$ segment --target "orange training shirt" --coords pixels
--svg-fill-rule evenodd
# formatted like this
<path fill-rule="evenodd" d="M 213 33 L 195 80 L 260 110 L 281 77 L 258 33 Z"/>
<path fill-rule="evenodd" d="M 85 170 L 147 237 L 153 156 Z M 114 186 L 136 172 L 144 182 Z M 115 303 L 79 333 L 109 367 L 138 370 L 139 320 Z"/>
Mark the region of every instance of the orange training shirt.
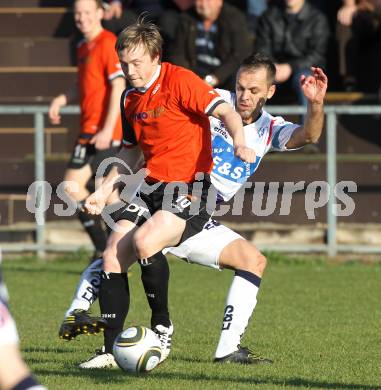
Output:
<path fill-rule="evenodd" d="M 165 62 L 161 64 L 160 73 L 155 81 L 145 90 L 140 88 L 127 90 L 123 93 L 121 102 L 123 129 L 123 146 L 127 148 L 138 144 L 143 152 L 149 173 L 148 178 L 155 181 L 171 182 L 175 181 L 190 182 L 194 181 L 196 172 L 210 173 L 212 167 L 211 136 L 208 115 L 216 106 L 224 101 L 213 88 L 205 83 L 190 70 Z"/>
<path fill-rule="evenodd" d="M 107 30 L 103 30 L 98 36 L 89 42 L 82 40 L 77 47 L 78 73 L 78 82 L 81 112 L 81 137 L 84 142 L 88 141 L 95 133 L 102 129 L 108 108 L 111 89 L 111 81 L 117 77 L 124 77 L 115 48 L 116 36 Z M 113 135 L 113 140 L 122 140 L 122 133 L 121 120 L 118 118 Z"/>

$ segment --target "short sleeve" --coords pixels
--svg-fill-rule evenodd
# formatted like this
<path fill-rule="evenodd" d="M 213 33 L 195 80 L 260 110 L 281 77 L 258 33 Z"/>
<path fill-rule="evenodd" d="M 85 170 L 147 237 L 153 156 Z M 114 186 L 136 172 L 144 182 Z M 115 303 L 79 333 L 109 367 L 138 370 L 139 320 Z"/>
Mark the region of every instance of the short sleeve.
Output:
<path fill-rule="evenodd" d="M 183 69 L 178 71 L 178 75 L 174 79 L 174 90 L 176 93 L 179 104 L 184 108 L 197 114 L 201 114 L 210 115 L 219 104 L 224 103 L 224 101 L 217 92 L 194 73 L 185 69 Z"/>
<path fill-rule="evenodd" d="M 103 51 L 103 56 L 106 75 L 108 80 L 111 81 L 118 77 L 124 77 L 124 76 L 119 59 L 114 47 L 115 45 L 115 40 L 111 39 L 104 40 Z"/>
<path fill-rule="evenodd" d="M 296 150 L 294 149 L 287 149 L 286 145 L 295 130 L 301 126 L 290 122 L 286 121 L 281 117 L 273 117 L 270 130 L 271 144 L 270 150 L 277 151 L 281 151 Z"/>

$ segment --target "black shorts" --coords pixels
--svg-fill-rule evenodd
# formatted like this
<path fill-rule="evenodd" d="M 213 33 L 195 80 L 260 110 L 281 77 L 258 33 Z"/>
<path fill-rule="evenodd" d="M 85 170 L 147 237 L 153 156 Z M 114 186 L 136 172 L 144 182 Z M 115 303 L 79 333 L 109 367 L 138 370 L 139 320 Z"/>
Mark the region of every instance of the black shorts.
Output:
<path fill-rule="evenodd" d="M 179 244 L 194 235 L 202 231 L 203 227 L 209 220 L 214 210 L 215 203 L 211 202 L 211 207 L 208 207 L 208 194 L 211 199 L 215 198 L 216 191 L 211 183 L 209 174 L 205 174 L 203 180 L 191 183 L 151 183 L 143 182 L 138 195 L 124 209 L 118 216 L 116 220 L 127 220 L 132 222 L 138 226 L 140 226 L 158 210 L 165 210 L 171 212 L 186 221 L 186 226 Z"/>
<path fill-rule="evenodd" d="M 92 175 L 96 173 L 99 166 L 104 159 L 111 157 L 115 157 L 118 153 L 120 149 L 120 145 L 118 145 L 118 142 L 114 142 L 110 148 L 102 150 L 96 149 L 93 144 L 85 144 L 77 143 L 75 146 L 67 167 L 71 169 L 79 169 L 89 164 L 91 169 Z M 102 176 L 107 176 L 113 166 L 110 163 Z"/>

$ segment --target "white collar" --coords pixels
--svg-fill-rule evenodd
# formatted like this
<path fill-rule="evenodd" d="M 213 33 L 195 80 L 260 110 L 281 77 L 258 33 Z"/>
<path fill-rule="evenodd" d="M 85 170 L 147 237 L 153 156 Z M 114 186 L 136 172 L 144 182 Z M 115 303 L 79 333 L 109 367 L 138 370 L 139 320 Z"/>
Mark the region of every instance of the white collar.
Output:
<path fill-rule="evenodd" d="M 161 69 L 161 65 L 158 65 L 158 66 L 153 76 L 149 82 L 144 86 L 142 87 L 136 88 L 136 90 L 142 93 L 145 93 L 153 84 L 158 78 L 160 74 Z"/>

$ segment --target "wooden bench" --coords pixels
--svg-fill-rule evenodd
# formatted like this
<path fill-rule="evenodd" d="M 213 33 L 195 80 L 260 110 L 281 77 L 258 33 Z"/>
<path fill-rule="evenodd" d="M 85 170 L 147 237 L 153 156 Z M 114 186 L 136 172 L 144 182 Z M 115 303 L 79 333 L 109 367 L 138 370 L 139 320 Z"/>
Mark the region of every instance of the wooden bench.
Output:
<path fill-rule="evenodd" d="M 0 67 L 0 96 L 2 101 L 6 98 L 13 99 L 19 97 L 29 99 L 38 97 L 37 100 L 46 101 L 68 89 L 71 85 L 75 85 L 77 78 L 77 68 L 70 66 L 49 66 L 27 67 L 20 66 L 18 67 Z"/>
<path fill-rule="evenodd" d="M 69 130 L 65 127 L 46 127 L 44 132 L 45 134 L 45 153 L 47 158 L 53 155 L 52 141 L 53 135 L 67 135 Z M 17 128 L 4 128 L 0 127 L 0 143 L 5 144 L 1 140 L 1 136 L 8 135 L 34 135 L 35 130 L 33 127 Z M 34 150 L 31 146 L 31 152 Z"/>
<path fill-rule="evenodd" d="M 43 36 L 58 37 L 67 37 L 72 35 L 75 30 L 72 12 L 70 8 L 60 7 L 0 7 L 0 37 L 39 37 Z"/>
<path fill-rule="evenodd" d="M 73 45 L 69 38 L 37 37 L 8 37 L 6 38 L 0 38 L 0 67 L 12 67 L 49 66 L 56 66 L 65 67 L 73 65 Z"/>

